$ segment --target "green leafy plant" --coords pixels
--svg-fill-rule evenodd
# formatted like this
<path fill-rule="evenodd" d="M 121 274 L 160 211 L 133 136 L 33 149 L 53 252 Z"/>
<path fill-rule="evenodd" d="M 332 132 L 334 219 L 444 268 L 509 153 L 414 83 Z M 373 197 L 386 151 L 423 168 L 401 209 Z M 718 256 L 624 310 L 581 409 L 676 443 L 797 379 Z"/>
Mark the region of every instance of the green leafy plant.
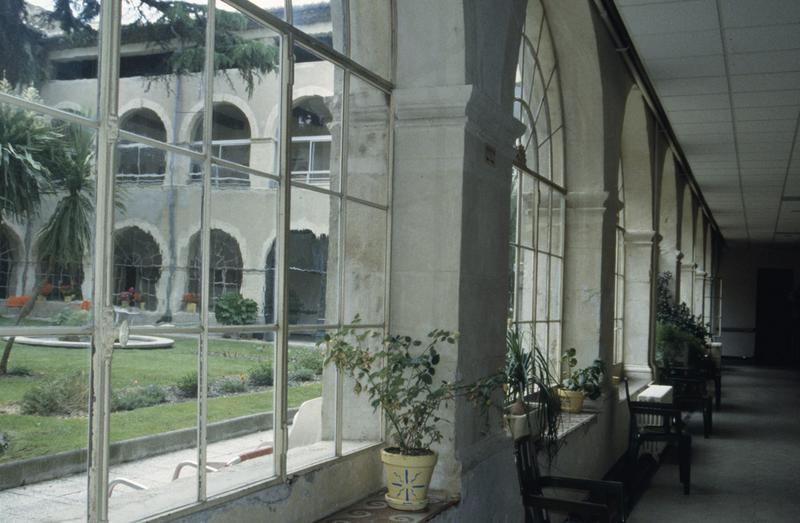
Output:
<path fill-rule="evenodd" d="M 151 385 L 130 387 L 114 392 L 112 395 L 111 405 L 112 411 L 128 411 L 160 404 L 167 401 L 166 390 L 158 385 L 150 384 Z"/>
<path fill-rule="evenodd" d="M 293 371 L 289 372 L 288 377 L 289 381 L 298 382 L 306 382 L 313 381 L 316 377 L 315 372 L 309 369 L 300 368 Z"/>
<path fill-rule="evenodd" d="M 191 398 L 197 397 L 198 391 L 198 375 L 196 371 L 194 371 L 186 374 L 179 378 L 176 384 L 176 387 L 180 395 Z"/>
<path fill-rule="evenodd" d="M 560 385 L 563 389 L 576 392 L 581 391 L 589 398 L 593 400 L 599 398 L 602 392 L 601 385 L 602 380 L 605 373 L 605 366 L 603 361 L 599 359 L 595 359 L 591 366 L 579 369 L 574 369 L 577 365 L 576 350 L 570 347 L 562 356 L 562 366 L 564 376 Z"/>
<path fill-rule="evenodd" d="M 215 384 L 216 388 L 223 394 L 237 394 L 246 392 L 247 388 L 247 384 L 245 378 L 242 376 L 229 376 L 221 379 Z"/>
<path fill-rule="evenodd" d="M 90 314 L 89 311 L 81 309 L 76 309 L 71 307 L 67 307 L 51 318 L 53 324 L 61 326 L 81 326 L 86 325 L 89 321 Z"/>
<path fill-rule="evenodd" d="M 710 338 L 710 334 L 708 326 L 703 324 L 701 316 L 694 316 L 688 306 L 684 303 L 676 303 L 669 288 L 672 275 L 669 271 L 658 275 L 657 281 L 656 321 L 666 324 L 673 325 L 690 334 L 696 337 L 702 341 Z"/>
<path fill-rule="evenodd" d="M 225 325 L 242 325 L 251 324 L 256 321 L 258 307 L 256 302 L 237 293 L 229 293 L 223 295 L 217 299 L 214 310 L 217 321 Z"/>
<path fill-rule="evenodd" d="M 273 373 L 273 367 L 271 361 L 264 361 L 255 367 L 251 368 L 248 372 L 248 379 L 251 384 L 255 386 L 272 386 L 274 378 Z"/>
<path fill-rule="evenodd" d="M 83 414 L 87 412 L 88 406 L 88 394 L 89 386 L 88 377 L 85 372 L 78 372 L 63 376 L 54 380 L 45 382 L 30 389 L 24 394 L 21 404 L 21 410 L 22 414 L 46 416 Z"/>
<path fill-rule="evenodd" d="M 33 375 L 33 371 L 27 367 L 23 366 L 16 366 L 9 369 L 7 374 L 10 376 L 14 376 L 25 377 Z"/>
<path fill-rule="evenodd" d="M 659 321 L 656 325 L 656 343 L 655 358 L 657 368 L 661 371 L 674 367 L 699 367 L 705 356 L 705 348 L 703 342 L 694 335 L 676 325 Z"/>
<path fill-rule="evenodd" d="M 323 352 L 317 349 L 298 347 L 291 350 L 289 354 L 289 366 L 290 370 L 298 370 L 303 369 L 310 370 L 316 375 L 322 375 L 324 366 L 324 356 Z"/>
<path fill-rule="evenodd" d="M 382 408 L 387 419 L 398 453 L 406 455 L 430 454 L 430 446 L 441 441 L 443 436 L 438 424 L 443 420 L 437 414 L 441 406 L 454 399 L 460 388 L 456 384 L 443 381 L 436 383 L 436 368 L 442 359 L 438 347 L 442 344 L 454 344 L 457 337 L 455 333 L 438 329 L 431 331 L 424 342 L 407 336 L 391 335 L 384 337 L 378 332 L 367 330 L 360 332 L 351 327 L 345 327 L 333 334 L 327 334 L 322 342 L 326 345 L 325 364 L 333 364 L 356 382 L 353 390 L 357 393 L 366 392 L 374 409 Z"/>

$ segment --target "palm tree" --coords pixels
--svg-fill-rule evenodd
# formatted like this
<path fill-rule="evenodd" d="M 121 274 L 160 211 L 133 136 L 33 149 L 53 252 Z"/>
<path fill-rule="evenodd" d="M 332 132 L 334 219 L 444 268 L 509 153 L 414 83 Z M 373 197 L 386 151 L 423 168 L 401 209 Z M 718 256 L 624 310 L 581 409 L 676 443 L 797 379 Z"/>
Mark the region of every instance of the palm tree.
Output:
<path fill-rule="evenodd" d="M 35 300 L 47 278 L 58 266 L 72 274 L 77 273 L 82 266 L 84 254 L 88 249 L 92 236 L 92 224 L 94 184 L 92 174 L 94 154 L 94 137 L 92 132 L 74 124 L 53 123 L 53 132 L 62 137 L 58 147 L 52 147 L 40 153 L 41 164 L 50 174 L 50 180 L 54 188 L 66 193 L 58 202 L 52 214 L 37 236 L 36 243 L 39 266 L 46 268 L 44 274 L 33 290 L 32 297 L 19 312 L 16 321 L 17 326 L 30 314 L 35 304 Z M 7 364 L 16 338 L 10 337 L 6 343 L 0 365 L 0 375 L 7 373 Z"/>
<path fill-rule="evenodd" d="M 5 220 L 30 221 L 38 212 L 41 205 L 42 195 L 49 183 L 49 170 L 41 160 L 41 156 L 58 144 L 59 134 L 41 117 L 32 112 L 0 103 L 0 225 Z M 23 92 L 23 97 L 30 100 L 37 100 L 38 94 L 35 89 L 29 88 Z M 7 372 L 8 354 L 4 351 L 0 364 L 0 376 Z M 0 82 L 0 92 L 7 93 L 13 92 L 11 85 L 4 77 Z"/>

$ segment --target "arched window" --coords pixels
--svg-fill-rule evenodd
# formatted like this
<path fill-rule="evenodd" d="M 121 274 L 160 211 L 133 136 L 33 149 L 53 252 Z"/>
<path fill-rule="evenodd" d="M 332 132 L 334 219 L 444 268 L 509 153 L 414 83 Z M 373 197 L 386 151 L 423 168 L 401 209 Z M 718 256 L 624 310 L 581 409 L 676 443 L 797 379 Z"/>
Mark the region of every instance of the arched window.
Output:
<path fill-rule="evenodd" d="M 159 183 L 163 181 L 166 170 L 166 152 L 141 143 L 121 140 L 118 148 L 119 154 L 117 180 L 124 182 L 151 183 Z M 167 134 L 164 124 L 154 111 L 144 108 L 128 112 L 121 120 L 120 129 L 127 131 L 149 138 L 163 142 L 167 142 Z"/>
<path fill-rule="evenodd" d="M 137 305 L 141 305 L 148 310 L 156 310 L 158 306 L 157 287 L 161 273 L 162 263 L 162 256 L 158 245 L 151 235 L 136 226 L 117 230 L 114 237 L 114 290 L 117 294 L 118 299 L 123 292 L 133 289 L 134 295 L 129 297 Z"/>
<path fill-rule="evenodd" d="M 288 276 L 290 281 L 288 303 L 289 324 L 310 324 L 319 323 L 325 316 L 325 312 L 328 253 L 328 237 L 323 234 L 318 236 L 309 230 L 293 230 L 289 232 L 288 251 Z M 275 248 L 273 243 L 267 257 L 264 308 L 265 324 L 275 323 Z"/>
<path fill-rule="evenodd" d="M 12 295 L 13 283 L 12 276 L 18 255 L 15 248 L 15 242 L 5 226 L 0 227 L 0 298 L 4 299 Z"/>
<path fill-rule="evenodd" d="M 330 177 L 331 137 L 329 126 L 332 120 L 331 113 L 322 97 L 314 96 L 299 100 L 293 107 L 291 125 L 292 146 L 291 151 L 291 167 L 292 179 L 306 183 L 315 184 L 328 184 Z"/>
<path fill-rule="evenodd" d="M 210 276 L 211 296 L 210 307 L 211 311 L 218 298 L 227 293 L 239 293 L 241 288 L 243 273 L 243 261 L 238 242 L 230 235 L 219 229 L 211 229 L 210 234 Z M 201 262 L 200 239 L 199 233 L 195 233 L 190 242 L 189 253 L 189 268 L 188 291 L 198 296 L 202 293 L 200 287 L 201 281 Z"/>
<path fill-rule="evenodd" d="M 618 193 L 619 207 L 617 213 L 615 267 L 614 275 L 615 283 L 614 306 L 614 349 L 613 353 L 614 365 L 622 363 L 624 359 L 624 316 L 625 294 L 625 218 L 624 174 L 622 161 L 620 158 L 618 177 Z"/>
<path fill-rule="evenodd" d="M 529 2 L 523 32 L 516 73 L 514 115 L 526 128 L 516 145 L 517 150 L 512 177 L 510 249 L 510 318 L 522 332 L 527 343 L 532 342 L 548 359 L 554 372 L 559 372 L 561 352 L 563 247 L 564 238 L 565 190 L 563 179 L 563 130 L 561 120 L 561 103 L 557 64 L 543 7 L 539 0 Z"/>
<path fill-rule="evenodd" d="M 213 157 L 249 167 L 250 159 L 251 128 L 247 118 L 241 110 L 232 104 L 228 103 L 215 103 L 213 111 L 212 136 L 211 148 Z M 249 186 L 249 177 L 245 174 L 223 167 L 212 165 L 212 184 L 219 186 Z M 203 135 L 203 118 L 200 114 L 194 127 L 192 135 L 192 149 L 201 150 Z M 192 162 L 191 173 L 191 180 L 198 181 L 202 179 L 203 170 L 200 162 Z"/>

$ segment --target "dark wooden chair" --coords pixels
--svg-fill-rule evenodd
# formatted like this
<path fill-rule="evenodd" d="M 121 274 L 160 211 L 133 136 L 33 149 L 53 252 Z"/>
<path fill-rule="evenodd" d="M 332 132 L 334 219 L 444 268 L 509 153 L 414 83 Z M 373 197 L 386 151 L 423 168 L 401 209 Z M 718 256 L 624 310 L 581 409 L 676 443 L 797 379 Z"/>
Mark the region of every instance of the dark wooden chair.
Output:
<path fill-rule="evenodd" d="M 714 379 L 713 372 L 705 366 L 700 368 L 676 367 L 668 369 L 666 375 L 666 380 L 673 388 L 673 403 L 675 407 L 685 412 L 703 412 L 704 438 L 709 438 L 712 433 L 713 400 L 711 395 L 708 391 L 708 381 Z"/>
<path fill-rule="evenodd" d="M 570 523 L 625 523 L 625 507 L 622 483 L 616 482 L 540 475 L 536 455 L 536 444 L 528 436 L 515 441 L 515 458 L 525 513 L 525 523 L 552 523 L 550 513 L 565 515 Z M 570 498 L 557 497 L 544 493 L 545 488 L 575 490 L 583 495 Z"/>
<path fill-rule="evenodd" d="M 639 463 L 640 450 L 643 444 L 649 442 L 661 442 L 673 445 L 677 448 L 679 464 L 679 479 L 683 485 L 685 494 L 690 494 L 691 474 L 691 435 L 685 432 L 680 410 L 671 404 L 632 401 L 630 397 L 628 382 L 626 378 L 624 382 L 627 403 L 629 410 L 629 442 L 626 459 L 629 477 L 635 477 L 635 472 Z M 640 424 L 639 416 L 645 419 L 652 419 L 654 424 Z"/>

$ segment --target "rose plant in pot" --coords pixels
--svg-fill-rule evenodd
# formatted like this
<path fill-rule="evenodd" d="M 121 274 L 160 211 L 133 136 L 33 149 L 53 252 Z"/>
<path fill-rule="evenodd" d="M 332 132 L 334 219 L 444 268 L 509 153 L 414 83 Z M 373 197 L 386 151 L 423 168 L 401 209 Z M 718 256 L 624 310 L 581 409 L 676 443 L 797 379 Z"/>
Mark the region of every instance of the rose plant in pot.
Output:
<path fill-rule="evenodd" d="M 440 428 L 439 408 L 465 391 L 462 386 L 436 378 L 436 368 L 441 359 L 439 347 L 456 343 L 457 334 L 444 330 L 437 329 L 430 332 L 424 341 L 398 335 L 383 336 L 380 332 L 343 328 L 335 333 L 327 335 L 319 344 L 325 344 L 325 364 L 333 364 L 354 382 L 354 392 L 367 394 L 374 409 L 382 409 L 394 445 L 381 451 L 388 490 L 385 499 L 391 507 L 401 510 L 422 510 L 428 505 L 427 490 L 438 456 L 430 447 L 444 438 Z"/>

